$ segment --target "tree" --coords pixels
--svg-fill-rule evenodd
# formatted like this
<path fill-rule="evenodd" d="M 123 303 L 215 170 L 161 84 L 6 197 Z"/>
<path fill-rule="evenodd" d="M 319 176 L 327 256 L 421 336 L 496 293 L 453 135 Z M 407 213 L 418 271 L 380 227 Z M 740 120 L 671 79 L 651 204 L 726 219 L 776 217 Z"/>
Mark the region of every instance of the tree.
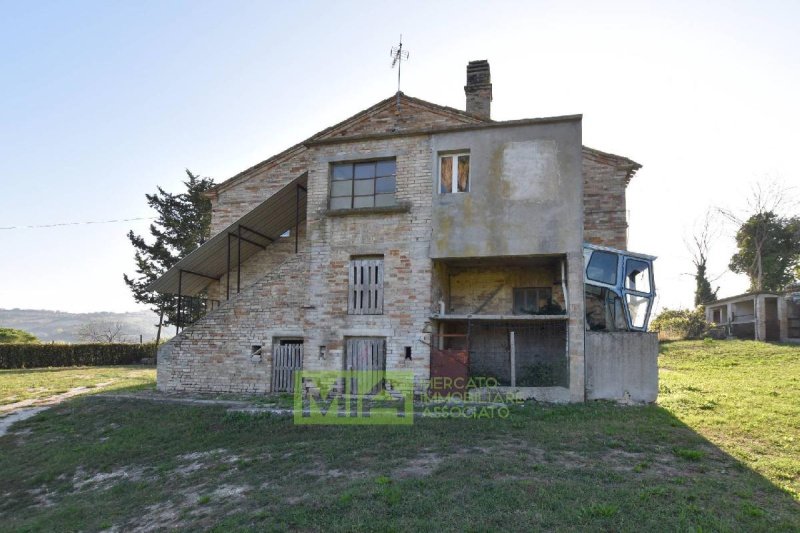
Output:
<path fill-rule="evenodd" d="M 0 344 L 24 344 L 37 343 L 40 341 L 34 335 L 23 330 L 8 328 L 0 328 Z"/>
<path fill-rule="evenodd" d="M 99 343 L 109 343 L 122 342 L 127 335 L 123 332 L 124 324 L 120 322 L 110 322 L 103 321 L 99 322 L 89 322 L 80 327 L 77 334 L 80 339 L 84 342 Z"/>
<path fill-rule="evenodd" d="M 800 217 L 789 218 L 781 217 L 771 211 L 753 215 L 742 224 L 736 235 L 737 253 L 732 256 L 729 267 L 734 272 L 747 274 L 750 279 L 750 291 L 779 291 L 794 279 L 794 272 L 800 257 Z"/>
<path fill-rule="evenodd" d="M 794 205 L 789 196 L 789 190 L 774 181 L 763 186 L 759 184 L 753 187 L 751 194 L 747 201 L 748 208 L 746 216 L 738 215 L 729 210 L 719 209 L 720 213 L 737 226 L 736 241 L 738 252 L 732 256 L 729 267 L 734 272 L 747 274 L 750 279 L 750 290 L 757 292 L 768 290 L 779 290 L 793 278 L 793 272 L 800 256 L 800 220 L 796 217 L 786 217 L 778 214 Z"/>
<path fill-rule="evenodd" d="M 162 327 L 177 323 L 177 297 L 147 291 L 147 287 L 173 266 L 182 258 L 202 244 L 209 237 L 211 221 L 211 203 L 204 193 L 215 185 L 212 179 L 199 177 L 186 169 L 187 179 L 184 183 L 186 190 L 179 194 L 166 193 L 160 186 L 156 193 L 146 195 L 148 205 L 158 213 L 156 220 L 149 228 L 151 242 L 131 231 L 127 235 L 135 250 L 136 276 L 130 277 L 124 273 L 125 282 L 131 290 L 136 301 L 150 306 L 159 316 L 156 344 L 160 342 Z"/>
<path fill-rule="evenodd" d="M 715 229 L 713 213 L 710 210 L 706 212 L 702 225 L 693 234 L 690 242 L 686 241 L 686 245 L 689 249 L 692 255 L 692 261 L 695 268 L 694 276 L 696 284 L 694 303 L 695 307 L 716 301 L 719 288 L 712 289 L 711 282 L 708 278 L 707 265 L 711 244 L 717 238 L 717 232 Z"/>

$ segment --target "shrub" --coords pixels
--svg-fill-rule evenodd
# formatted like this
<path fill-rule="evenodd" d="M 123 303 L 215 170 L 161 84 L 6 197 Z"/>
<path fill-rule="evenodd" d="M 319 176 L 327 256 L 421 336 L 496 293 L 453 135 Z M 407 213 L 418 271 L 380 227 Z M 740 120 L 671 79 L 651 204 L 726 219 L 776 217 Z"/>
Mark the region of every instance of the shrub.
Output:
<path fill-rule="evenodd" d="M 0 369 L 50 367 L 124 365 L 138 363 L 145 358 L 152 358 L 155 351 L 154 344 L 0 344 Z"/>
<path fill-rule="evenodd" d="M 659 332 L 659 338 L 673 340 L 696 339 L 701 339 L 709 336 L 709 332 L 715 325 L 706 321 L 705 316 L 705 311 L 702 305 L 693 310 L 685 309 L 670 309 L 666 308 L 651 322 L 650 330 Z"/>
<path fill-rule="evenodd" d="M 22 330 L 10 328 L 0 328 L 0 344 L 36 343 L 40 341 L 32 334 Z"/>

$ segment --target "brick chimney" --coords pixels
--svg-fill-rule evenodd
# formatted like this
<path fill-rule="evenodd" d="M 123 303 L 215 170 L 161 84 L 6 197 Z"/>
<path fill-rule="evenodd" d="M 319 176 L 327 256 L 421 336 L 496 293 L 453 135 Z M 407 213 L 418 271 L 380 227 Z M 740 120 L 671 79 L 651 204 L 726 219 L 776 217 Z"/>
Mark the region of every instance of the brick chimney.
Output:
<path fill-rule="evenodd" d="M 467 83 L 465 87 L 466 101 L 466 111 L 477 116 L 490 121 L 491 115 L 492 88 L 489 62 L 486 60 L 477 60 L 469 62 L 467 66 Z"/>

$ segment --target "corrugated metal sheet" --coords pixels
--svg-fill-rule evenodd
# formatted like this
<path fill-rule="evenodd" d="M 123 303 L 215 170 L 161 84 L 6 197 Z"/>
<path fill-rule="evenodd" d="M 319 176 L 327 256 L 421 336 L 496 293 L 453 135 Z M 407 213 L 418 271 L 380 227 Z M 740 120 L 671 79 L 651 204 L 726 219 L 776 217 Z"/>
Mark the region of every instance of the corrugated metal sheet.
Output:
<path fill-rule="evenodd" d="M 297 186 L 307 187 L 307 173 L 304 173 L 281 189 L 245 215 L 189 254 L 148 287 L 152 291 L 177 295 L 180 276 L 181 294 L 185 296 L 196 296 L 227 272 L 228 243 L 230 239 L 231 293 L 236 291 L 237 252 L 239 248 L 236 236 L 240 226 L 243 239 L 263 244 L 268 247 L 271 241 L 249 231 L 245 227 L 276 240 L 287 230 L 294 230 L 296 222 L 296 202 L 299 198 L 299 219 L 302 223 L 306 217 L 306 193 Z M 241 245 L 241 264 L 263 248 L 242 240 Z"/>

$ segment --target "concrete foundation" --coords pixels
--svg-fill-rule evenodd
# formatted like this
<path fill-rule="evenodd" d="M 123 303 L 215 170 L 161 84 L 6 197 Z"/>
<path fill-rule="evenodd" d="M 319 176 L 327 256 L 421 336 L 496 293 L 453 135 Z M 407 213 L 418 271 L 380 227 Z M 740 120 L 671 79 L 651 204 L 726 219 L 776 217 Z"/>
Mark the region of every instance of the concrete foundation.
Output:
<path fill-rule="evenodd" d="M 658 393 L 658 341 L 656 333 L 626 332 L 586 332 L 585 341 L 586 383 L 586 398 L 592 400 L 607 400 L 654 403 Z"/>

